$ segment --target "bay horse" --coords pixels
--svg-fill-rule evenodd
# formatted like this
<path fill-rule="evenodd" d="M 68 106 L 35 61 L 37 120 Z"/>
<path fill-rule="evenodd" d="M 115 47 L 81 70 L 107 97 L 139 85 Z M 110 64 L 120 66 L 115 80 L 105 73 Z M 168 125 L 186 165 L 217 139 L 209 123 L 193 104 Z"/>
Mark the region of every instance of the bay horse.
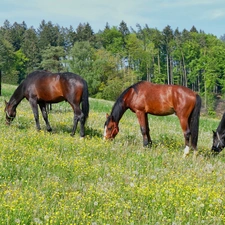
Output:
<path fill-rule="evenodd" d="M 217 154 L 222 151 L 225 146 L 225 113 L 224 113 L 220 122 L 216 130 L 217 131 L 213 131 L 213 142 L 212 147 L 211 149 L 212 153 Z"/>
<path fill-rule="evenodd" d="M 51 127 L 48 120 L 48 115 L 46 105 L 52 103 L 57 103 L 65 100 L 70 104 L 74 112 L 73 127 L 71 135 L 73 136 L 75 133 L 78 121 L 80 121 L 80 136 L 84 138 L 84 125 L 89 113 L 89 108 L 88 89 L 87 82 L 82 78 L 78 75 L 69 72 L 61 73 L 52 73 L 48 71 L 34 71 L 27 76 L 17 88 L 10 98 L 9 102 L 5 101 L 6 122 L 9 126 L 13 120 L 16 116 L 16 109 L 21 100 L 25 98 L 29 101 L 34 115 L 37 130 L 40 130 L 39 115 L 38 108 L 38 104 L 41 111 L 48 131 L 52 131 Z M 80 107 L 80 103 L 82 103 L 82 110 Z"/>
<path fill-rule="evenodd" d="M 199 121 L 201 105 L 201 99 L 199 95 L 186 87 L 177 85 L 170 85 L 156 84 L 146 81 L 140 81 L 123 91 L 114 104 L 110 115 L 106 114 L 106 121 L 104 127 L 104 139 L 114 139 L 119 131 L 119 121 L 127 109 L 129 109 L 136 114 L 140 125 L 141 132 L 143 136 L 143 146 L 150 146 L 151 148 L 152 143 L 148 121 L 148 114 L 159 116 L 167 116 L 175 113 L 179 119 L 184 136 L 185 142 L 184 157 L 189 154 L 190 144 L 191 139 L 191 145 L 196 155 L 199 126 Z"/>

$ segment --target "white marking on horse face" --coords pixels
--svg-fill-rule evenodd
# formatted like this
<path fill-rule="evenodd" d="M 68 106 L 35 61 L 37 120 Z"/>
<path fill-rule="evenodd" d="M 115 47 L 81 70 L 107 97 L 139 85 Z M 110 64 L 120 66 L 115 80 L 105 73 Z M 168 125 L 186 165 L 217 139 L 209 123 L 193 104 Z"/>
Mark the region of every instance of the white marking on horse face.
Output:
<path fill-rule="evenodd" d="M 104 141 L 106 138 L 106 132 L 107 126 L 105 126 L 104 131 Z"/>
<path fill-rule="evenodd" d="M 186 146 L 184 150 L 184 156 L 183 154 L 184 159 L 189 153 L 189 149 L 190 150 L 189 146 Z"/>

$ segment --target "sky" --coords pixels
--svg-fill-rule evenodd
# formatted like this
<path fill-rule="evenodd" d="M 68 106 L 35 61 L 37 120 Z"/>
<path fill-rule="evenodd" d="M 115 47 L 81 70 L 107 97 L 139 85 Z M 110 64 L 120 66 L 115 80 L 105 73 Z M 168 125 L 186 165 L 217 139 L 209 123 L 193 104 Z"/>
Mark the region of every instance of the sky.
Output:
<path fill-rule="evenodd" d="M 9 21 L 11 25 L 15 22 L 20 23 L 25 22 L 29 29 L 32 25 L 36 30 L 43 19 L 47 22 L 51 21 L 55 25 L 69 28 L 71 25 L 75 31 L 79 24 L 89 23 L 94 32 L 96 33 L 100 30 L 103 30 L 108 22 L 110 27 L 115 26 L 119 27 L 119 24 L 123 21 L 127 24 L 128 28 L 132 28 L 137 31 L 136 23 L 137 24 L 141 25 L 142 29 L 146 24 L 150 28 L 156 28 L 161 31 L 168 25 L 174 30 L 178 28 L 180 32 L 184 29 L 189 30 L 194 26 L 199 31 L 203 31 L 207 34 L 213 34 L 219 38 L 225 34 L 225 0 L 109 0 L 25 0 L 0 0 L 0 26 L 3 26 L 5 19 Z"/>

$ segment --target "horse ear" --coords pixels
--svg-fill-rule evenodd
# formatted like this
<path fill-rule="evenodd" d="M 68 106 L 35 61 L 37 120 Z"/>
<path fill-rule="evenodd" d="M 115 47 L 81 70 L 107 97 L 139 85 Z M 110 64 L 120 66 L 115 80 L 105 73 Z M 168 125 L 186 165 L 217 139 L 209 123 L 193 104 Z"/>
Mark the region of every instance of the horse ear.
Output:
<path fill-rule="evenodd" d="M 5 99 L 5 105 L 9 104 L 8 103 Z"/>
<path fill-rule="evenodd" d="M 106 113 L 106 119 L 110 116 L 108 115 L 110 114 Z"/>

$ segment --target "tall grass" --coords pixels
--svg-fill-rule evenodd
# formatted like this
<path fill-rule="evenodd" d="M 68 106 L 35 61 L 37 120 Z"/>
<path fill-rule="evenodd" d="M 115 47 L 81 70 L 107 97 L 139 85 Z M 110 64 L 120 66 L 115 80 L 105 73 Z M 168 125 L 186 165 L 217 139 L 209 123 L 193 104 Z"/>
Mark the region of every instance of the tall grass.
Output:
<path fill-rule="evenodd" d="M 113 103 L 101 100 L 90 99 L 90 113 L 86 128 L 87 137 L 81 141 L 77 130 L 75 137 L 71 137 L 73 113 L 68 103 L 64 102 L 54 105 L 49 117 L 53 130 L 52 134 L 47 132 L 42 118 L 41 121 L 42 131 L 37 133 L 32 112 L 28 102 L 24 99 L 17 109 L 17 116 L 10 127 L 5 125 L 4 100 L 8 100 L 15 87 L 4 84 L 3 89 L 3 95 L 0 99 L 0 130 L 0 224 L 89 224 L 93 225 L 102 224 L 214 224 L 225 224 L 225 196 L 225 173 L 224 152 L 214 158 L 209 155 L 212 139 L 212 130 L 218 126 L 219 119 L 200 118 L 199 155 L 195 160 L 191 155 L 187 159 L 182 159 L 184 142 L 179 122 L 176 116 L 161 117 L 149 116 L 153 145 L 151 149 L 142 147 L 142 138 L 136 116 L 130 111 L 126 112 L 120 122 L 120 131 L 115 140 L 111 142 L 102 141 L 103 128 L 106 112 L 110 113 Z"/>

